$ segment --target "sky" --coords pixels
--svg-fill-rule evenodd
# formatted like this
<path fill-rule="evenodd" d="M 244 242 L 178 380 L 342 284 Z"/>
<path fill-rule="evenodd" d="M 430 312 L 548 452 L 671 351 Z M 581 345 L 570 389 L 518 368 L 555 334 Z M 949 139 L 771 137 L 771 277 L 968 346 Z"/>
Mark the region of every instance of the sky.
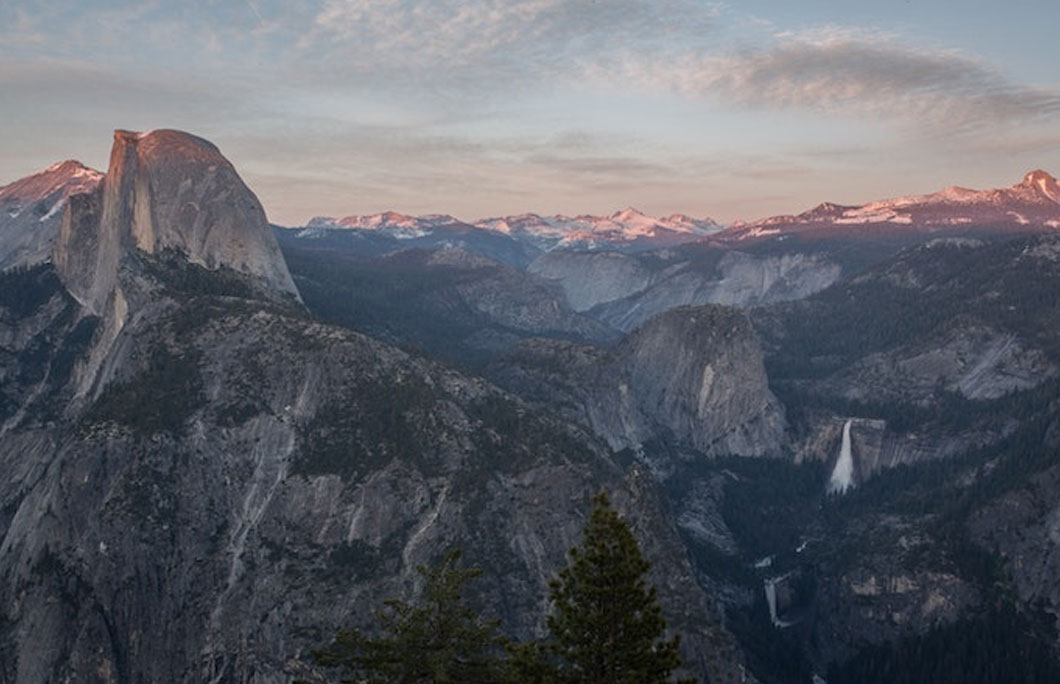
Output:
<path fill-rule="evenodd" d="M 1060 72 L 1055 33 L 1060 23 L 1060 4 L 1052 0 L 874 0 L 735 0 L 726 3 L 685 0 L 167 0 L 138 2 L 75 0 L 0 0 L 0 186 L 68 157 L 105 171 L 113 129 L 177 128 L 208 138 L 231 160 L 277 224 L 301 225 L 314 216 L 342 216 L 392 210 L 410 214 L 449 213 L 466 220 L 522 213 L 606 214 L 630 205 L 655 216 L 682 213 L 728 222 L 802 211 L 824 201 L 852 204 L 960 185 L 979 188 L 1011 185 L 1036 167 L 1060 176 Z"/>

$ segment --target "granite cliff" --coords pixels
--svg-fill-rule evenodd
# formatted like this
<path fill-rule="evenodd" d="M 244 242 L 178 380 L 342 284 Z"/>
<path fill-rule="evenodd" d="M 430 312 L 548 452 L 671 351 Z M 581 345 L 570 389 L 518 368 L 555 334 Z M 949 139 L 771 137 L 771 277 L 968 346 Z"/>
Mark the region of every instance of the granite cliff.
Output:
<path fill-rule="evenodd" d="M 786 444 L 784 410 L 768 388 L 761 349 L 748 321 L 741 313 L 721 306 L 679 307 L 656 317 L 608 350 L 546 340 L 526 342 L 487 371 L 498 383 L 533 400 L 561 408 L 605 439 L 613 448 L 644 452 L 644 446 L 659 445 L 685 453 L 689 459 L 705 455 L 780 456 Z"/>
<path fill-rule="evenodd" d="M 298 296 L 259 201 L 213 144 L 181 131 L 159 130 L 143 133 L 120 130 L 115 132 L 108 171 L 96 193 L 71 202 L 66 209 L 54 255 L 55 265 L 68 290 L 89 310 L 100 314 L 120 292 L 115 292 L 121 259 L 133 249 L 152 255 L 174 250 L 190 263 L 214 270 L 225 267 L 261 283 L 263 291 Z"/>
<path fill-rule="evenodd" d="M 95 190 L 104 175 L 71 159 L 52 165 L 36 173 L 0 188 L 0 271 L 18 267 L 28 267 L 50 260 L 69 197 Z"/>

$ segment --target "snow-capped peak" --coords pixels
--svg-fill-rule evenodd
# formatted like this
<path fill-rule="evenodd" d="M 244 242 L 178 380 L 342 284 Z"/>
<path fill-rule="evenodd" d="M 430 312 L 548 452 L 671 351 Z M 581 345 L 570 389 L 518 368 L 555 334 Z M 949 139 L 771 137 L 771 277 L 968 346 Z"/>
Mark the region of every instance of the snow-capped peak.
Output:
<path fill-rule="evenodd" d="M 430 233 L 430 227 L 427 221 L 417 217 L 390 211 L 364 216 L 349 216 L 339 219 L 335 222 L 339 227 L 372 231 L 388 234 L 396 238 L 403 239 L 421 237 Z"/>
<path fill-rule="evenodd" d="M 349 216 L 338 219 L 337 224 L 345 226 L 366 229 L 378 229 L 392 227 L 408 228 L 417 226 L 419 220 L 415 217 L 390 211 L 364 216 Z"/>
<path fill-rule="evenodd" d="M 431 226 L 440 226 L 458 224 L 462 224 L 464 223 L 452 215 L 444 214 L 428 214 L 417 217 L 419 221 Z"/>
<path fill-rule="evenodd" d="M 1035 189 L 1049 199 L 1060 204 L 1060 186 L 1055 178 L 1044 170 L 1038 169 L 1026 174 L 1021 184 L 1022 186 Z"/>
<path fill-rule="evenodd" d="M 51 165 L 26 177 L 0 188 L 0 198 L 10 202 L 16 200 L 26 203 L 44 199 L 61 192 L 61 201 L 70 195 L 92 191 L 104 177 L 102 173 L 86 166 L 75 160 L 65 160 Z"/>
<path fill-rule="evenodd" d="M 656 218 L 648 215 L 632 207 L 627 207 L 608 216 L 606 220 L 616 223 L 624 227 L 628 232 L 641 234 L 648 233 L 654 233 L 660 230 L 684 233 L 706 234 L 720 230 L 720 226 L 710 218 L 699 219 L 683 214 L 673 214 L 664 218 Z M 595 223 L 600 223 L 600 219 L 595 219 Z M 584 217 L 591 220 L 595 217 Z"/>
<path fill-rule="evenodd" d="M 52 164 L 44 169 L 33 174 L 29 177 L 49 175 L 56 175 L 66 178 L 89 178 L 97 181 L 102 178 L 103 173 L 88 167 L 76 160 L 70 159 Z"/>
<path fill-rule="evenodd" d="M 1057 183 L 1056 178 L 1047 172 L 1041 169 L 1037 169 L 1026 173 L 1022 182 L 1025 185 L 1040 185 L 1043 183 Z"/>
<path fill-rule="evenodd" d="M 81 164 L 75 160 L 67 160 L 53 163 L 49 166 L 33 175 L 45 173 L 52 173 L 72 167 L 81 167 L 83 168 Z"/>
<path fill-rule="evenodd" d="M 443 235 L 449 231 L 463 232 L 471 227 L 508 236 L 518 241 L 528 242 L 539 249 L 548 250 L 559 248 L 624 248 L 643 249 L 689 241 L 719 231 L 722 227 L 709 218 L 698 219 L 682 214 L 674 214 L 665 218 L 651 217 L 631 206 L 605 216 L 583 215 L 572 217 L 561 215 L 543 216 L 533 213 L 485 218 L 468 224 L 448 214 L 432 214 L 415 217 L 393 212 L 386 212 L 364 216 L 349 216 L 339 219 L 320 217 L 312 219 L 305 228 L 307 236 L 321 231 L 347 229 L 377 232 L 401 239 L 419 238 L 432 234 Z"/>
<path fill-rule="evenodd" d="M 1060 186 L 1053 176 L 1041 169 L 1027 173 L 1019 184 L 1005 188 L 980 190 L 951 186 L 932 194 L 895 197 L 858 206 L 845 206 L 827 203 L 796 216 L 777 216 L 746 224 L 734 224 L 733 239 L 758 238 L 767 227 L 774 233 L 812 230 L 837 226 L 864 224 L 895 224 L 913 226 L 913 230 L 953 230 L 963 226 L 1009 226 L 1022 232 L 1040 227 L 1054 228 L 1060 226 Z"/>
<path fill-rule="evenodd" d="M 629 206 L 613 213 L 607 218 L 619 222 L 624 222 L 639 221 L 644 219 L 655 220 L 631 206 Z"/>

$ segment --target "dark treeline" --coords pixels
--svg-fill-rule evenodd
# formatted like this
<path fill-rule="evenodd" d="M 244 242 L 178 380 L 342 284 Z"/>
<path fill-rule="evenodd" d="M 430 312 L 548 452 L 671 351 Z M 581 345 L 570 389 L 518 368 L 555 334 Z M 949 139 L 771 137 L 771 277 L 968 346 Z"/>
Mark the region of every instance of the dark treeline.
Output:
<path fill-rule="evenodd" d="M 343 672 L 345 682 L 378 684 L 666 684 L 681 666 L 679 635 L 668 636 L 655 587 L 645 583 L 650 564 L 643 556 L 628 524 L 612 507 L 605 492 L 596 495 L 580 546 L 569 550 L 569 563 L 549 584 L 550 613 L 547 617 L 548 637 L 520 644 L 501 633 L 499 621 L 485 618 L 465 600 L 466 585 L 481 574 L 480 569 L 459 567 L 460 551 L 450 551 L 436 567 L 418 567 L 425 585 L 416 599 L 393 598 L 376 612 L 377 623 L 373 635 L 354 628 L 339 631 L 330 645 L 312 654 L 317 664 Z M 695 680 L 681 679 L 676 684 L 690 684 Z"/>
<path fill-rule="evenodd" d="M 1056 633 L 1045 614 L 1017 611 L 1009 605 L 991 609 L 983 615 L 936 628 L 921 637 L 907 638 L 893 644 L 867 645 L 852 659 L 841 665 L 832 665 L 827 674 L 828 684 L 924 684 L 1053 684 L 1060 681 L 1060 666 L 1052 645 Z"/>

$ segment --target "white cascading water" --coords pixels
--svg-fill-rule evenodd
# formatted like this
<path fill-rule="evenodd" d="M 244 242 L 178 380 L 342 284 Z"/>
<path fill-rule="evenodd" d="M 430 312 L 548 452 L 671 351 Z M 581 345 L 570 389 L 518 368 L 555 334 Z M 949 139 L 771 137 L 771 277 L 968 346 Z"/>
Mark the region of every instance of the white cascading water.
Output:
<path fill-rule="evenodd" d="M 763 584 L 771 621 L 774 627 L 781 629 L 789 627 L 794 623 L 783 620 L 779 618 L 777 609 L 776 592 L 776 584 L 785 580 L 792 573 L 789 573 L 782 576 L 764 580 Z"/>
<path fill-rule="evenodd" d="M 848 419 L 844 426 L 840 453 L 830 478 L 828 489 L 828 493 L 843 493 L 848 489 L 854 486 L 853 477 L 853 463 L 851 445 L 851 430 L 852 420 Z"/>

